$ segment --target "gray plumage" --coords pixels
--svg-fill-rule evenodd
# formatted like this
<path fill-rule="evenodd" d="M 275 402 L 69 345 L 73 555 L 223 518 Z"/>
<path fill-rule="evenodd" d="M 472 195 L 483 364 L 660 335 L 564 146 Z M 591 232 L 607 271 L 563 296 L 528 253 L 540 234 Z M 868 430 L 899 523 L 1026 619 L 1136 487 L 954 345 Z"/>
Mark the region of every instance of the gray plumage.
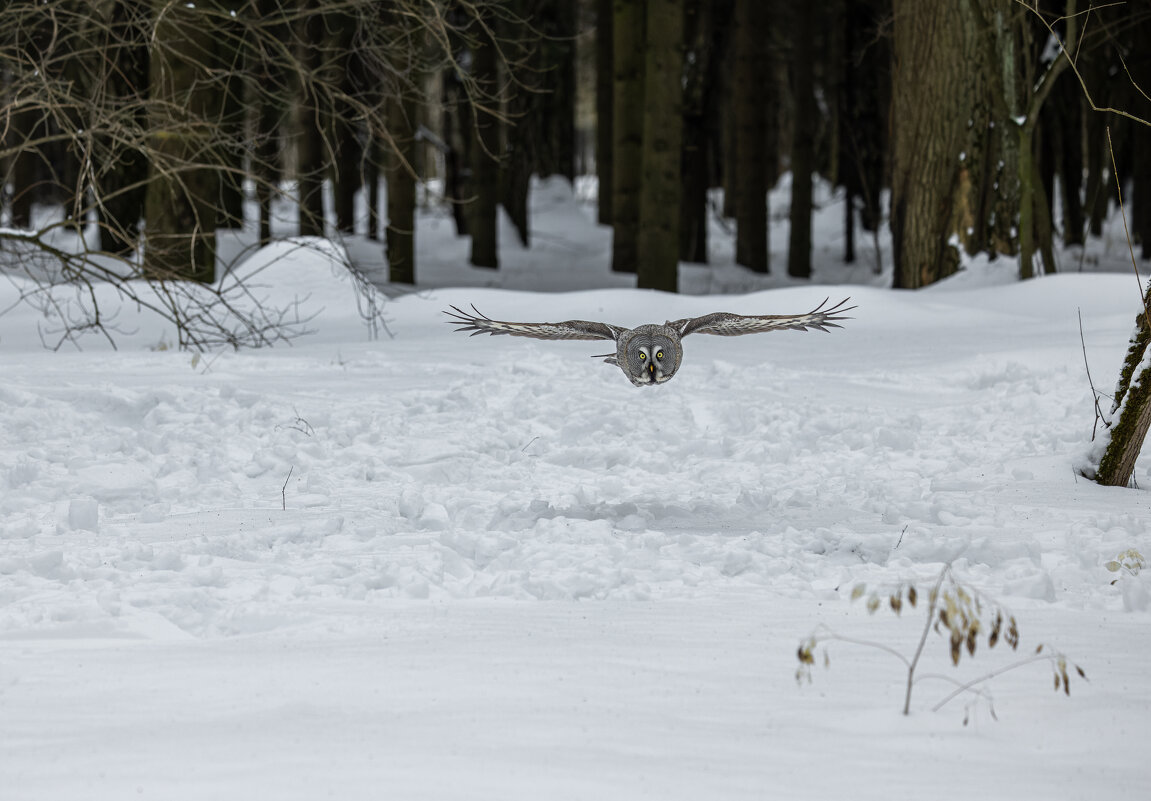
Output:
<path fill-rule="evenodd" d="M 485 316 L 472 305 L 473 315 L 454 306 L 444 313 L 453 318 L 449 323 L 474 336 L 482 333 L 528 337 L 547 340 L 610 340 L 616 344 L 616 353 L 603 355 L 606 363 L 618 366 L 635 386 L 652 386 L 668 381 L 678 370 L 683 358 L 682 337 L 695 333 L 722 336 L 734 336 L 778 330 L 806 330 L 810 328 L 825 331 L 842 327 L 837 323 L 848 318 L 842 314 L 856 307 L 845 307 L 848 298 L 826 309 L 826 300 L 807 314 L 791 315 L 743 315 L 721 312 L 657 324 L 645 324 L 632 329 L 596 321 L 573 320 L 551 323 L 527 323 L 498 321 Z"/>

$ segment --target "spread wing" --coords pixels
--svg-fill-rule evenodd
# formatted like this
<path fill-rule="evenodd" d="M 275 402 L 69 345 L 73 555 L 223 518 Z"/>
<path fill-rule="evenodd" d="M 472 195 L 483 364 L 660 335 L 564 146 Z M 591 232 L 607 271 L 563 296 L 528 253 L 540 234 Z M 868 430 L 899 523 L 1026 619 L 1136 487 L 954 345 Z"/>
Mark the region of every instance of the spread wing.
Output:
<path fill-rule="evenodd" d="M 728 336 L 733 336 L 778 330 L 806 330 L 810 328 L 826 331 L 830 328 L 840 328 L 836 322 L 850 318 L 842 316 L 844 312 L 852 310 L 855 306 L 845 307 L 848 298 L 826 309 L 827 299 L 809 313 L 796 315 L 772 315 L 750 316 L 719 312 L 693 318 L 688 318 L 667 323 L 684 336 L 694 333 Z"/>
<path fill-rule="evenodd" d="M 600 322 L 573 320 L 551 323 L 528 323 L 499 321 L 489 318 L 478 311 L 473 304 L 473 315 L 454 306 L 444 313 L 453 318 L 449 323 L 457 326 L 456 331 L 471 332 L 471 336 L 486 333 L 493 335 L 502 334 L 548 340 L 616 340 L 619 333 L 627 329 Z"/>

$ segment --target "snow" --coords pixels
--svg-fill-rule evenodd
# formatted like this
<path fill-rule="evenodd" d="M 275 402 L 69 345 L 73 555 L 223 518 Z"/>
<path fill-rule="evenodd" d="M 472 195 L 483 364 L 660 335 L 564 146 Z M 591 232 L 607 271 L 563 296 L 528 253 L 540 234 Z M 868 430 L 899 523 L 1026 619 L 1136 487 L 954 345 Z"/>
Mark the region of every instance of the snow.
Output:
<path fill-rule="evenodd" d="M 173 350 L 163 322 L 125 306 L 118 352 L 96 337 L 54 354 L 41 349 L 36 311 L 20 305 L 0 319 L 0 798 L 190 798 L 619 799 L 886 798 L 915 792 L 945 798 L 1145 798 L 1151 710 L 1148 573 L 1106 569 L 1129 548 L 1151 556 L 1146 491 L 1103 488 L 1076 477 L 1072 463 L 1089 445 L 1094 406 L 1083 368 L 1077 311 L 1096 382 L 1117 373 L 1140 297 L 1130 274 L 1106 272 L 1110 243 L 1092 245 L 1097 270 L 1015 282 L 1008 262 L 972 262 L 955 278 L 919 293 L 892 292 L 868 264 L 836 265 L 841 205 L 828 195 L 817 221 L 816 284 L 750 276 L 730 264 L 730 239 L 712 240 L 718 267 L 683 266 L 687 295 L 639 292 L 605 266 L 610 241 L 588 206 L 552 183 L 538 188 L 534 206 L 541 234 L 530 251 L 504 237 L 505 270 L 470 271 L 446 219 L 424 216 L 418 237 L 425 288 L 386 302 L 387 334 L 366 328 L 354 286 L 334 279 L 342 252 L 302 248 L 256 254 L 262 296 L 275 305 L 300 300 L 315 332 L 287 347 L 199 356 Z M 911 652 L 923 625 L 918 612 L 867 614 L 851 587 L 927 586 L 947 561 L 963 581 L 1016 614 L 1025 655 L 1047 642 L 1087 671 L 1065 698 L 1042 663 L 1007 672 L 988 682 L 998 720 L 973 696 L 930 711 L 951 685 L 925 679 L 904 718 L 901 665 L 882 651 L 835 642 L 810 683 L 796 684 L 796 645 L 820 626 Z M 457 335 L 440 312 L 453 303 L 507 319 L 599 319 L 630 325 L 716 311 L 805 312 L 828 295 L 858 304 L 842 331 L 686 339 L 684 366 L 666 386 L 639 390 L 593 355 L 603 346 Z M 945 639 L 930 635 L 923 670 L 966 681 L 1010 663 L 1005 645 L 950 667 Z M 0 309 L 9 307 L 25 278 L 0 283 Z M 1142 459 L 1135 479 L 1151 485 L 1151 462 Z M 785 223 L 776 221 L 771 242 L 786 245 Z"/>

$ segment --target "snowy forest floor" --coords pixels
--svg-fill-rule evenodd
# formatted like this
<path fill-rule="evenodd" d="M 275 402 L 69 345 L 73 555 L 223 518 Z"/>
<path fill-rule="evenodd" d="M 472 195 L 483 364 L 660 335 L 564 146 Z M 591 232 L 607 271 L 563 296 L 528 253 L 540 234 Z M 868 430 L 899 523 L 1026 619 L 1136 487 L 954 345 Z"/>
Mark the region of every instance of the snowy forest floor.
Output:
<path fill-rule="evenodd" d="M 1077 478 L 1073 466 L 1088 449 L 1094 413 L 1077 318 L 1098 388 L 1111 390 L 1140 301 L 1117 226 L 1083 253 L 1063 251 L 1066 273 L 1018 284 L 1011 261 L 976 262 L 954 278 L 917 294 L 890 291 L 890 244 L 879 239 L 886 270 L 873 274 L 873 249 L 861 238 L 857 265 L 839 265 L 841 205 L 827 198 L 816 222 L 815 286 L 735 268 L 721 226 L 712 241 L 716 267 L 682 266 L 685 295 L 640 292 L 608 269 L 610 238 L 578 195 L 551 181 L 534 192 L 535 245 L 524 251 L 504 228 L 501 271 L 472 270 L 446 215 L 426 215 L 418 231 L 420 289 L 387 302 L 388 338 L 367 337 L 352 288 L 321 253 L 302 249 L 273 262 L 260 278 L 270 299 L 305 298 L 316 332 L 291 347 L 194 357 L 171 349 L 165 324 L 131 307 L 121 308 L 119 351 L 93 337 L 82 351 L 45 352 L 36 328 L 54 324 L 23 305 L 0 317 L 0 798 L 8 799 L 521 799 L 882 798 L 1143 799 L 1148 794 L 1147 744 L 1151 735 L 1151 571 L 1106 569 L 1130 548 L 1151 558 L 1151 511 L 1146 490 L 1106 489 Z M 1065 698 L 1044 662 L 1003 673 L 986 684 L 994 702 L 968 695 L 932 712 L 951 685 L 923 680 L 905 719 L 901 663 L 881 650 L 835 642 L 809 682 L 796 683 L 796 646 L 819 626 L 911 654 L 923 625 L 922 609 L 871 614 L 849 595 L 857 582 L 888 591 L 914 580 L 924 593 L 946 562 L 962 581 L 1018 618 L 1020 653 L 982 648 L 953 669 L 945 637 L 929 634 L 922 670 L 969 681 L 1048 644 L 1085 669 Z M 842 331 L 690 338 L 674 381 L 642 390 L 596 358 L 603 344 L 461 336 L 444 323 L 443 308 L 473 304 L 497 319 L 598 319 L 630 325 L 711 312 L 806 312 L 828 295 L 858 304 Z M 25 278 L 0 280 L 0 309 L 9 308 Z M 364 265 L 378 244 L 355 239 L 347 250 Z M 787 238 L 782 218 L 771 230 L 776 266 Z M 1134 477 L 1151 487 L 1151 460 L 1142 459 Z"/>

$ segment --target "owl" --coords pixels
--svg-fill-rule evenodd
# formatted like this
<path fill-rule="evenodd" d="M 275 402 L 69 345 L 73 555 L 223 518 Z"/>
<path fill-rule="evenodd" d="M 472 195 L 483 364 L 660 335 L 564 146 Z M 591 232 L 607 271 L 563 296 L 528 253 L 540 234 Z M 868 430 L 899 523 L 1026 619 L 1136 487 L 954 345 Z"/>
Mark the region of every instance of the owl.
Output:
<path fill-rule="evenodd" d="M 457 326 L 456 331 L 497 335 L 503 334 L 549 340 L 609 340 L 615 342 L 615 353 L 596 355 L 608 364 L 619 366 L 634 386 L 653 386 L 667 382 L 676 374 L 682 362 L 683 355 L 682 338 L 694 333 L 733 336 L 786 329 L 803 331 L 812 328 L 823 331 L 840 327 L 837 322 L 848 318 L 841 315 L 855 307 L 845 307 L 848 298 L 826 309 L 827 299 L 807 314 L 750 316 L 723 312 L 630 328 L 599 322 L 576 320 L 551 323 L 528 323 L 497 321 L 486 317 L 472 305 L 473 315 L 454 306 L 444 313 L 453 318 L 449 323 Z"/>

